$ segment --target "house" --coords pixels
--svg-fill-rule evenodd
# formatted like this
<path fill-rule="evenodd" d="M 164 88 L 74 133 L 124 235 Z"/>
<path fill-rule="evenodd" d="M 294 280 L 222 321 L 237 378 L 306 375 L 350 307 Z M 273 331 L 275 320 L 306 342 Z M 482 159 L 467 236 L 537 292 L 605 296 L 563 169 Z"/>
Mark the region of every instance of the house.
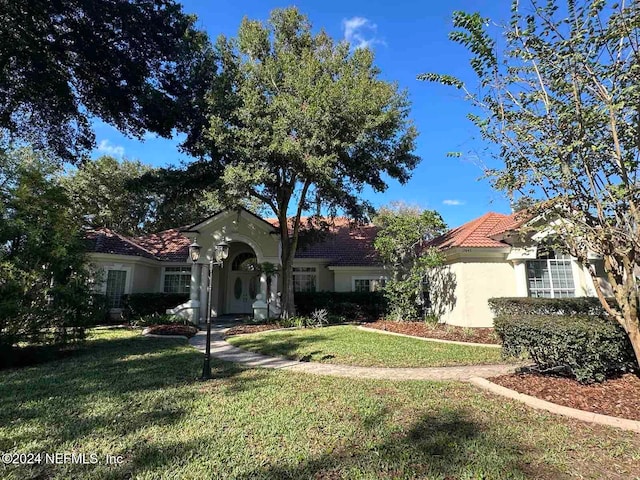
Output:
<path fill-rule="evenodd" d="M 259 273 L 257 266 L 265 262 L 280 265 L 280 250 L 279 233 L 276 220 L 262 218 L 245 209 L 220 211 L 200 222 L 181 229 L 173 229 L 137 238 L 129 238 L 107 229 L 97 229 L 87 233 L 91 262 L 102 271 L 100 288 L 106 295 L 113 312 L 121 310 L 123 295 L 131 293 L 163 292 L 189 294 L 189 301 L 175 309 L 174 313 L 187 316 L 193 320 L 201 320 L 205 311 L 199 307 L 207 303 L 207 282 L 212 273 L 212 315 L 251 314 L 253 304 L 259 294 L 266 299 L 266 275 Z M 293 267 L 294 291 L 368 291 L 376 289 L 385 273 L 373 246 L 376 229 L 371 225 L 357 226 L 344 217 L 333 218 L 326 234 L 305 248 L 298 248 Z M 216 245 L 223 240 L 229 244 L 229 255 L 220 268 L 216 266 L 209 273 L 209 263 Z M 202 246 L 201 259 L 194 265 L 189 258 L 189 246 L 194 240 Z M 277 313 L 278 295 L 278 280 L 276 275 L 271 288 L 272 311 Z"/>
<path fill-rule="evenodd" d="M 105 228 L 88 232 L 91 262 L 103 272 L 101 287 L 115 313 L 121 308 L 123 294 L 157 292 L 189 294 L 189 300 L 172 311 L 195 320 L 202 320 L 207 299 L 207 281 L 212 274 L 212 314 L 250 314 L 255 298 L 267 298 L 266 276 L 259 272 L 258 265 L 267 262 L 280 265 L 279 234 L 276 220 L 262 218 L 243 208 L 219 212 L 193 225 L 136 238 L 128 238 Z M 432 312 L 443 322 L 458 326 L 483 327 L 492 326 L 492 316 L 487 303 L 488 298 L 521 296 L 554 297 L 594 296 L 595 288 L 588 271 L 574 259 L 545 246 L 543 237 L 522 238 L 517 232 L 522 223 L 513 215 L 488 213 L 433 240 L 430 245 L 441 250 L 445 259 L 444 265 L 432 271 L 427 282 Z M 355 225 L 346 218 L 338 217 L 330 223 L 327 234 L 297 251 L 293 267 L 294 291 L 371 291 L 378 288 L 386 274 L 372 244 L 377 231 L 373 225 Z M 216 245 L 224 240 L 229 246 L 229 257 L 209 273 L 209 263 Z M 189 258 L 189 246 L 194 240 L 202 246 L 201 259 L 194 265 Z M 277 314 L 278 277 L 272 282 L 271 301 Z M 595 268 L 604 278 L 601 261 L 594 257 Z"/>

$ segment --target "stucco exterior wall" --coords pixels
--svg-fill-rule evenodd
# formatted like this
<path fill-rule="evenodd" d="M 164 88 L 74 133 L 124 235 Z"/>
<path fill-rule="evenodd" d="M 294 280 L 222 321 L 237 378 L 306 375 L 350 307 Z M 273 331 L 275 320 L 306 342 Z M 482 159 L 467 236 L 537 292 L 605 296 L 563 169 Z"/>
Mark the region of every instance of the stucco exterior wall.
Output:
<path fill-rule="evenodd" d="M 488 299 L 495 297 L 513 297 L 517 295 L 515 278 L 513 265 L 509 262 L 485 261 L 486 262 L 471 261 L 462 264 L 462 274 L 464 285 L 464 291 L 465 315 L 455 319 L 454 325 L 473 327 L 493 327 L 493 315 L 488 304 Z"/>
<path fill-rule="evenodd" d="M 441 323 L 466 327 L 491 327 L 493 323 L 493 316 L 488 304 L 488 299 L 494 297 L 509 297 L 518 296 L 516 277 L 513 264 L 506 260 L 508 250 L 484 249 L 461 249 L 450 253 L 444 266 L 431 271 L 429 278 L 429 287 L 433 313 Z"/>
<path fill-rule="evenodd" d="M 139 264 L 135 264 L 132 273 L 132 284 L 131 293 L 146 293 L 161 292 L 163 288 L 161 284 L 162 270 L 163 267 L 157 267 Z M 166 266 L 171 266 L 170 264 Z"/>

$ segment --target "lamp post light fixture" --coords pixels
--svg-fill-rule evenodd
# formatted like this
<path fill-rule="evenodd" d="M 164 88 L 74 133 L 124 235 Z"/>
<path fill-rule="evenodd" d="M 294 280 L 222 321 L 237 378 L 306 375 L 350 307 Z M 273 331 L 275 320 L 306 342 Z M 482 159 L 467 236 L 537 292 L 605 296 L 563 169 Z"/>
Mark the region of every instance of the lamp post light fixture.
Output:
<path fill-rule="evenodd" d="M 214 251 L 214 256 L 210 259 L 209 266 L 209 280 L 207 286 L 206 322 L 207 328 L 206 342 L 203 369 L 201 380 L 207 380 L 211 378 L 210 355 L 211 333 L 211 304 L 213 276 L 213 267 L 218 266 L 222 268 L 224 260 L 228 259 L 229 251 L 229 246 L 224 240 L 216 245 Z M 189 247 L 189 254 L 193 263 L 197 263 L 200 257 L 201 247 L 195 239 Z"/>

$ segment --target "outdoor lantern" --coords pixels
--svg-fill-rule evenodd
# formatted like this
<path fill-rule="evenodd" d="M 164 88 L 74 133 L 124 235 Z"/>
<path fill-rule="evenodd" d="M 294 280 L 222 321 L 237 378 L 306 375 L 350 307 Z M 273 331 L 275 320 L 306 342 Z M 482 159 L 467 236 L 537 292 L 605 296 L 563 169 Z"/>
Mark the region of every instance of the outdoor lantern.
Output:
<path fill-rule="evenodd" d="M 219 262 L 223 261 L 227 259 L 229 254 L 229 245 L 223 240 L 222 242 L 216 245 L 215 254 L 216 260 Z"/>
<path fill-rule="evenodd" d="M 201 247 L 194 238 L 193 243 L 189 245 L 189 254 L 191 259 L 193 263 L 195 263 L 199 260 Z"/>

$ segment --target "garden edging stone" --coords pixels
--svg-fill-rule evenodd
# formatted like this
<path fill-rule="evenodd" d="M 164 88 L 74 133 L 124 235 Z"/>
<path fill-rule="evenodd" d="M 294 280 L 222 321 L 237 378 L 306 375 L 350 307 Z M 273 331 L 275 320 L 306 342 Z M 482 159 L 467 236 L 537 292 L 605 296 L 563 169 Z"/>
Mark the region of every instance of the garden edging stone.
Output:
<path fill-rule="evenodd" d="M 495 394 L 515 400 L 519 401 L 533 408 L 547 411 L 586 422 L 616 427 L 621 429 L 633 431 L 640 433 L 640 421 L 633 420 L 590 412 L 569 407 L 557 404 L 515 391 L 489 381 L 486 378 L 474 377 L 469 379 L 469 382 L 483 389 Z"/>

